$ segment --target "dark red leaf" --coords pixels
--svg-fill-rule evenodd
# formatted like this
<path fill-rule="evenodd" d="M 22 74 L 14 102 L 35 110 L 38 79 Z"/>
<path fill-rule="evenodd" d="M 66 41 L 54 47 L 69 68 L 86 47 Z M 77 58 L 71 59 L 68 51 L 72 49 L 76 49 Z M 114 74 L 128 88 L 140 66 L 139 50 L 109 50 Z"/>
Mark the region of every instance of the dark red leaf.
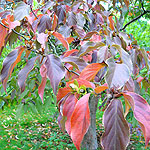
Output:
<path fill-rule="evenodd" d="M 104 149 L 109 150 L 125 150 L 129 142 L 129 127 L 127 122 L 124 117 L 123 113 L 123 109 L 121 101 L 118 99 L 113 99 L 108 107 L 104 113 L 104 119 L 103 119 L 105 131 L 102 137 L 102 142 L 101 142 Z"/>

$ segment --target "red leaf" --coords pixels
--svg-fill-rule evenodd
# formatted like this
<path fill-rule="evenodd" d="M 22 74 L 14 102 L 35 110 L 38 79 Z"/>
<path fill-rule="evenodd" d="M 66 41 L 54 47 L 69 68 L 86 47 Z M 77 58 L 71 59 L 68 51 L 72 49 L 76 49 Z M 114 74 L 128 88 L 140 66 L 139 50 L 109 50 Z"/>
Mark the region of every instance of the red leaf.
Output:
<path fill-rule="evenodd" d="M 67 51 L 65 52 L 64 57 L 67 57 L 71 55 L 72 53 L 80 51 L 76 49 L 71 49 L 73 50 Z"/>
<path fill-rule="evenodd" d="M 124 117 L 123 113 L 123 109 L 121 101 L 117 99 L 113 99 L 108 107 L 104 113 L 104 121 L 103 119 L 105 131 L 102 137 L 102 142 L 101 142 L 104 149 L 109 150 L 125 150 L 128 144 L 129 140 L 129 129 L 128 124 Z"/>
<path fill-rule="evenodd" d="M 135 93 L 131 92 L 124 92 L 123 95 L 125 99 L 131 106 L 133 110 L 134 116 L 139 123 L 143 132 L 145 140 L 145 144 L 147 147 L 149 140 L 150 142 L 150 106 L 144 98 L 143 98 L 139 95 Z"/>
<path fill-rule="evenodd" d="M 63 36 L 63 35 L 57 32 L 53 32 L 53 34 L 51 34 L 57 38 L 57 39 L 61 41 L 61 42 L 68 51 L 69 49 L 69 45 L 67 41 Z"/>
<path fill-rule="evenodd" d="M 5 38 L 7 34 L 7 28 L 6 28 L 0 24 L 0 56 L 1 54 L 1 48 L 4 46 L 5 42 Z"/>
<path fill-rule="evenodd" d="M 103 63 L 99 64 L 101 63 L 92 63 L 94 64 L 90 64 L 83 69 L 79 77 L 85 80 L 86 80 L 90 81 L 94 79 L 96 75 L 99 71 L 99 70 L 105 66 L 107 65 Z"/>
<path fill-rule="evenodd" d="M 54 16 L 52 17 L 54 17 L 52 27 L 52 31 L 54 31 L 57 26 L 58 18 L 56 14 L 54 12 Z"/>
<path fill-rule="evenodd" d="M 100 93 L 105 90 L 109 88 L 108 87 L 106 83 L 102 85 L 95 88 L 95 91 L 97 94 Z"/>
<path fill-rule="evenodd" d="M 67 86 L 68 87 L 60 88 L 59 89 L 57 95 L 57 103 L 65 96 L 70 92 L 71 92 L 71 88 Z"/>
<path fill-rule="evenodd" d="M 63 106 L 63 116 L 66 116 L 67 118 L 66 122 L 65 123 L 65 127 L 68 134 L 70 135 L 71 131 L 71 117 L 74 110 L 76 104 L 78 100 L 77 99 L 74 94 L 70 94 L 72 95 L 69 95 L 65 101 L 64 105 Z"/>
<path fill-rule="evenodd" d="M 47 79 L 46 75 L 47 71 L 47 70 L 44 64 L 43 64 L 40 69 L 40 73 L 42 77 L 42 80 L 40 86 L 38 88 L 38 93 L 42 101 L 42 103 L 44 103 L 43 98 L 44 91 Z"/>
<path fill-rule="evenodd" d="M 50 80 L 51 85 L 53 89 L 54 94 L 56 95 L 58 86 L 60 81 L 61 81 L 61 80 L 65 75 L 65 70 L 59 57 L 56 56 L 52 54 L 50 55 L 48 55 L 46 60 L 45 65 L 47 69 L 47 76 Z"/>
<path fill-rule="evenodd" d="M 28 61 L 25 67 L 19 72 L 18 77 L 18 84 L 21 90 L 22 93 L 25 89 L 25 81 L 30 71 L 33 69 L 35 62 L 38 58 L 38 56 L 37 56 L 35 57 L 34 57 L 29 60 Z"/>
<path fill-rule="evenodd" d="M 90 93 L 89 93 L 85 95 L 81 98 L 80 99 L 76 104 L 76 105 L 71 117 L 71 139 L 72 139 L 74 144 L 78 150 L 80 150 L 80 146 L 84 136 L 88 130 L 88 129 L 90 125 L 90 113 L 88 101 L 89 101 Z"/>
<path fill-rule="evenodd" d="M 24 49 L 25 48 L 21 46 L 17 48 L 8 54 L 3 63 L 3 67 L 1 73 L 1 81 L 2 81 L 5 92 L 6 92 L 6 84 L 9 76 L 11 76 L 11 74 L 14 68 L 19 61 L 20 63 L 22 52 L 23 54 Z"/>

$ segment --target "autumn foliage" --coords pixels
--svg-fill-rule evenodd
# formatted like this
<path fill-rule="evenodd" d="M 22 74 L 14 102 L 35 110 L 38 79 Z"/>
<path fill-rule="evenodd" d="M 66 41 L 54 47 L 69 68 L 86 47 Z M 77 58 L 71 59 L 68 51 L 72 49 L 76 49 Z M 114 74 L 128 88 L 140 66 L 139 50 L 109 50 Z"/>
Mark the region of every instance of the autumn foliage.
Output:
<path fill-rule="evenodd" d="M 125 150 L 129 142 L 129 127 L 125 117 L 131 108 L 135 118 L 139 123 L 144 134 L 146 147 L 150 139 L 150 106 L 145 99 L 135 92 L 135 83 L 138 79 L 140 70 L 144 68 L 149 69 L 149 59 L 146 52 L 140 49 L 136 42 L 131 40 L 130 36 L 125 33 L 120 31 L 120 27 L 117 17 L 113 13 L 106 10 L 102 3 L 96 0 L 67 2 L 59 1 L 43 1 L 42 7 L 38 8 L 33 8 L 33 0 L 19 2 L 13 4 L 12 9 L 4 10 L 0 13 L 1 20 L 0 25 L 0 54 L 4 53 L 4 48 L 8 43 L 10 47 L 18 40 L 24 43 L 10 52 L 4 60 L 1 72 L 1 81 L 6 92 L 6 88 L 7 82 L 17 64 L 23 59 L 26 60 L 25 64 L 19 72 L 17 76 L 20 92 L 24 92 L 26 85 L 26 80 L 29 74 L 36 65 L 40 67 L 39 73 L 42 79 L 40 83 L 38 81 L 38 94 L 44 104 L 44 91 L 47 80 L 50 80 L 50 84 L 57 99 L 57 103 L 59 111 L 58 123 L 63 132 L 67 131 L 77 149 L 80 150 L 82 141 L 90 126 L 90 115 L 89 100 L 92 95 L 102 98 L 101 93 L 104 93 L 103 109 L 104 113 L 103 121 L 105 130 L 101 140 L 102 147 L 107 150 Z M 123 109 L 122 99 L 125 103 L 125 112 Z M 65 86 L 60 87 L 62 81 L 65 82 Z M 148 84 L 149 80 L 141 79 Z M 128 8 L 128 1 L 125 1 L 127 6 Z"/>

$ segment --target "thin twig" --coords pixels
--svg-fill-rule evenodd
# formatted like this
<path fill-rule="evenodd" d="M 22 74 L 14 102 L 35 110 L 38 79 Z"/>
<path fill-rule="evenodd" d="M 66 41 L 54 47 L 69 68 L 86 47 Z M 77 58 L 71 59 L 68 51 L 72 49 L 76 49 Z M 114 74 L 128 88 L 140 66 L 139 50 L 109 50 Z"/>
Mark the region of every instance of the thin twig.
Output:
<path fill-rule="evenodd" d="M 31 13 L 32 12 L 36 19 L 38 19 L 37 15 L 35 14 L 30 4 Z"/>
<path fill-rule="evenodd" d="M 56 49 L 55 45 L 52 43 L 50 38 L 48 38 L 48 41 L 51 46 L 53 49 L 54 54 L 58 55 Z"/>
<path fill-rule="evenodd" d="M 69 72 L 73 73 L 78 76 L 79 76 L 79 73 L 76 72 L 72 70 L 70 70 L 65 66 L 63 67 Z"/>
<path fill-rule="evenodd" d="M 29 40 L 21 34 L 19 33 L 14 29 L 11 30 L 16 34 L 20 36 L 26 40 Z M 1 21 L 0 23 L 1 25 L 8 29 L 10 28 L 6 26 L 5 26 Z"/>
<path fill-rule="evenodd" d="M 150 13 L 150 10 L 147 10 L 145 11 L 141 14 L 126 24 L 125 25 L 124 27 L 120 29 L 120 31 L 124 30 L 126 27 L 132 23 L 140 18 L 147 13 Z"/>
<path fill-rule="evenodd" d="M 142 0 L 140 0 L 141 5 L 144 12 L 145 12 L 145 10 Z"/>

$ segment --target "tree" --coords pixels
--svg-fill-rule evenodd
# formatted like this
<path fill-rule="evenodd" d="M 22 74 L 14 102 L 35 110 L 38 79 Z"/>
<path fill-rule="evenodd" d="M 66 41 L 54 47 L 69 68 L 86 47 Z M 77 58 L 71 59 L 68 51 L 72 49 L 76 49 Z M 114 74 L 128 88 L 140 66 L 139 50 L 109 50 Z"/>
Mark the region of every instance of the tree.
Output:
<path fill-rule="evenodd" d="M 17 47 L 8 54 L 3 63 L 3 67 L 1 71 L 1 79 L 5 92 L 8 79 L 17 65 L 23 63 L 17 77 L 21 93 L 28 89 L 26 87 L 26 81 L 32 70 L 36 67 L 37 74 L 41 75 L 41 80 L 35 77 L 30 80 L 36 80 L 33 85 L 32 90 L 38 87 L 38 93 L 43 103 L 44 103 L 43 97 L 47 79 L 49 80 L 54 93 L 57 97 L 57 103 L 59 110 L 58 122 L 61 129 L 69 134 L 74 144 L 78 150 L 82 147 L 90 150 L 97 149 L 97 143 L 95 119 L 98 101 L 102 99 L 102 104 L 99 109 L 103 108 L 104 114 L 103 120 L 105 131 L 102 137 L 101 142 L 103 148 L 109 150 L 121 150 L 126 149 L 129 141 L 129 127 L 125 118 L 131 108 L 135 117 L 139 123 L 144 134 L 146 147 L 150 139 L 150 107 L 145 99 L 135 92 L 135 81 L 140 80 L 139 74 L 142 69 L 146 68 L 147 76 L 143 80 L 147 91 L 150 85 L 149 64 L 149 54 L 144 50 L 139 48 L 136 41 L 132 41 L 130 36 L 124 32 L 122 26 L 120 26 L 118 18 L 115 16 L 115 12 L 107 11 L 101 2 L 96 0 L 80 1 L 65 1 L 61 0 L 55 1 L 42 1 L 43 5 L 38 8 L 34 8 L 32 0 L 27 1 L 17 2 L 11 1 L 9 4 L 11 10 L 7 9 L 0 13 L 1 18 L 0 27 L 0 53 L 4 53 L 3 49 L 8 43 L 11 47 L 18 40 L 25 44 Z M 129 8 L 129 0 L 121 1 L 120 9 L 124 4 Z M 125 102 L 125 111 L 124 113 L 122 100 Z M 113 7 L 117 2 L 113 1 Z M 24 98 L 21 103 L 24 103 Z M 32 95 L 31 92 L 27 94 Z"/>

